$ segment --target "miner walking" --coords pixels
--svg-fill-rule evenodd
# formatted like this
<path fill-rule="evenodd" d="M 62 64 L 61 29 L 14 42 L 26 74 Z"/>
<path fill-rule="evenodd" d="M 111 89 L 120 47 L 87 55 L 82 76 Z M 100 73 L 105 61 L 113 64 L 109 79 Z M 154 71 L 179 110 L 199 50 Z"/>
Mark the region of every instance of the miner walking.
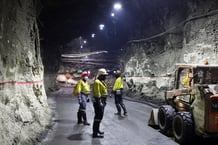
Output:
<path fill-rule="evenodd" d="M 121 115 L 121 108 L 122 108 L 124 113 L 123 114 L 125 117 L 127 114 L 126 108 L 123 102 L 123 97 L 122 97 L 124 89 L 123 88 L 123 82 L 121 76 L 121 72 L 122 71 L 118 70 L 114 72 L 115 74 L 116 79 L 114 84 L 113 87 L 113 91 L 112 91 L 114 95 L 116 108 L 117 108 L 117 113 L 114 114 L 117 115 Z"/>

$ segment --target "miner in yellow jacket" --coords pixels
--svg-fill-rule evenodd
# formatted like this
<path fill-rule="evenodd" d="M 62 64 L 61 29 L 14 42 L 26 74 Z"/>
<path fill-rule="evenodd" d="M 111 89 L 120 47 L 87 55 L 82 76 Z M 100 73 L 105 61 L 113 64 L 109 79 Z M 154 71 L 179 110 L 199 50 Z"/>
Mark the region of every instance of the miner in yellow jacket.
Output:
<path fill-rule="evenodd" d="M 103 68 L 98 70 L 98 73 L 95 81 L 94 81 L 92 93 L 93 93 L 93 103 L 95 115 L 94 117 L 93 128 L 93 133 L 92 137 L 95 138 L 101 138 L 105 137 L 103 136 L 104 132 L 100 131 L 100 124 L 103 118 L 104 113 L 104 109 L 106 105 L 106 99 L 108 95 L 108 92 L 106 84 L 104 82 L 106 78 L 107 74 L 107 71 Z"/>
<path fill-rule="evenodd" d="M 190 69 L 187 69 L 184 77 L 182 80 L 181 85 L 182 83 L 183 87 L 189 87 L 192 79 L 192 74 Z"/>
<path fill-rule="evenodd" d="M 121 76 L 121 72 L 122 71 L 118 70 L 116 72 L 115 70 L 115 75 L 116 79 L 114 84 L 113 87 L 113 91 L 112 91 L 114 95 L 115 99 L 115 104 L 117 109 L 117 113 L 114 114 L 119 115 L 121 115 L 121 108 L 122 108 L 124 113 L 122 114 L 127 115 L 126 107 L 125 106 L 123 102 L 123 97 L 122 97 L 124 89 L 123 88 L 123 82 Z"/>
<path fill-rule="evenodd" d="M 90 101 L 89 100 L 89 97 L 88 97 L 90 93 L 90 87 L 87 81 L 88 81 L 89 72 L 85 71 L 83 73 L 82 71 L 81 77 L 82 77 L 78 82 L 77 87 L 74 89 L 77 89 L 77 95 L 79 104 L 79 108 L 77 113 L 78 123 L 79 124 L 83 123 L 85 125 L 90 125 L 90 123 L 88 123 L 86 113 L 86 102 Z"/>

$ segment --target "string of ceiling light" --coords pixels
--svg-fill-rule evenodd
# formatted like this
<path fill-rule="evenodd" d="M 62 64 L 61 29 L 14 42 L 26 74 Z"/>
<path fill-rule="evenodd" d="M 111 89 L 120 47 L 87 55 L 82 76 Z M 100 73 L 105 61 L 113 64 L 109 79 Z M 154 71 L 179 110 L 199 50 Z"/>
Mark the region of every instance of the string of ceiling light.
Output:
<path fill-rule="evenodd" d="M 115 2 L 113 5 L 113 9 L 111 11 L 110 16 L 113 18 L 115 18 L 117 14 L 121 9 L 122 11 L 122 7 L 123 7 L 121 3 L 119 2 Z M 106 27 L 104 23 L 100 23 L 98 26 L 98 29 L 101 31 L 103 31 L 105 28 Z M 96 37 L 96 33 L 91 33 L 91 38 L 95 39 L 94 38 Z M 85 42 L 84 41 L 80 48 L 83 48 L 83 44 L 84 46 L 87 42 L 87 40 L 84 40 Z"/>

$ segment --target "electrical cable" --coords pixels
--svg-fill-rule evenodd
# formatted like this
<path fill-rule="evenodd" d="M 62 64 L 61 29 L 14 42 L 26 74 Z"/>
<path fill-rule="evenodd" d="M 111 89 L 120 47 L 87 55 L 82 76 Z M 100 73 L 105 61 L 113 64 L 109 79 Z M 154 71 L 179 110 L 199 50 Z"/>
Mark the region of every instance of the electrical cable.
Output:
<path fill-rule="evenodd" d="M 211 16 L 218 14 L 218 10 L 214 10 L 212 11 L 202 15 L 200 15 L 186 19 L 187 20 L 182 21 L 175 26 L 171 28 L 170 28 L 167 30 L 158 34 L 154 35 L 150 37 L 136 40 L 131 40 L 126 43 L 126 44 L 133 43 L 142 42 L 150 40 L 164 35 L 170 32 L 178 27 L 187 23 L 194 20 L 199 19 L 206 17 Z"/>

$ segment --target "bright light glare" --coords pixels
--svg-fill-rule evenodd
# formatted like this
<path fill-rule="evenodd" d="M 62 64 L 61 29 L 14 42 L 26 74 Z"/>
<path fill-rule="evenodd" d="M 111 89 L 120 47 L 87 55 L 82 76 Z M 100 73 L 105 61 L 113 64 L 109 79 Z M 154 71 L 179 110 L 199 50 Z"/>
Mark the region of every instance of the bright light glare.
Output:
<path fill-rule="evenodd" d="M 93 39 L 95 36 L 94 32 L 91 36 Z"/>
<path fill-rule="evenodd" d="M 100 24 L 99 27 L 100 30 L 103 30 L 105 26 L 104 24 Z"/>
<path fill-rule="evenodd" d="M 113 7 L 115 10 L 119 10 L 122 9 L 122 5 L 119 3 L 115 3 Z"/>
<path fill-rule="evenodd" d="M 115 13 L 111 13 L 111 17 L 114 17 L 115 15 Z"/>
<path fill-rule="evenodd" d="M 83 43 L 86 44 L 87 42 L 88 41 L 84 40 Z"/>

